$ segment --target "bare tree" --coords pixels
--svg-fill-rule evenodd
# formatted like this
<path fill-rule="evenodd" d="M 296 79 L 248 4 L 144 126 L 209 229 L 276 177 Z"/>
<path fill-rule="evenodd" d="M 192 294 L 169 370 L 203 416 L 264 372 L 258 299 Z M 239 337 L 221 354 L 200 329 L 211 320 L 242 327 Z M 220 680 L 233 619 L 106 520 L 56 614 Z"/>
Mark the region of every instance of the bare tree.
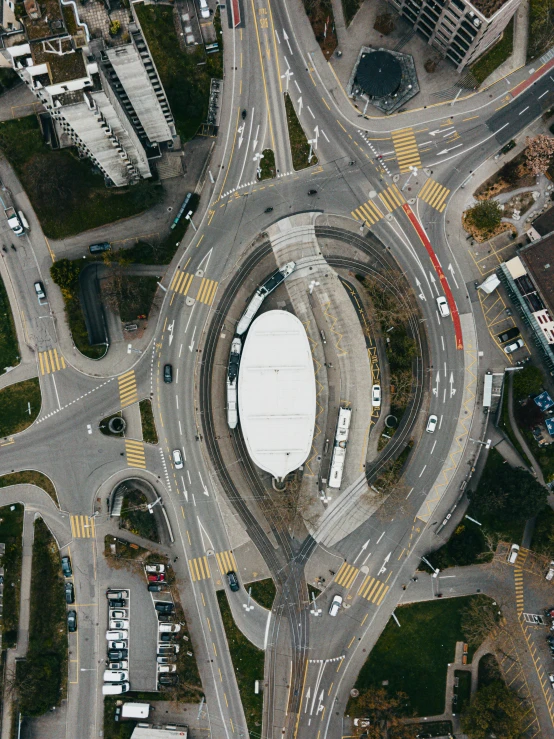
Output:
<path fill-rule="evenodd" d="M 526 149 L 525 151 L 527 166 L 531 173 L 537 175 L 543 174 L 547 171 L 554 153 L 554 138 L 543 134 L 539 134 L 533 138 L 526 137 Z"/>

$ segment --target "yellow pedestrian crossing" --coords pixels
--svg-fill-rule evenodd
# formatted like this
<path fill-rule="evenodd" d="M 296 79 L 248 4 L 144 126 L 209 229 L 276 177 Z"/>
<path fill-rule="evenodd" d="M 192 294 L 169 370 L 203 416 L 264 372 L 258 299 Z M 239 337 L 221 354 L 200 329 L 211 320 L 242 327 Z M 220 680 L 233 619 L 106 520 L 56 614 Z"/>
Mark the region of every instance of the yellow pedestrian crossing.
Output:
<path fill-rule="evenodd" d="M 389 212 L 393 211 L 397 208 L 401 206 L 406 202 L 402 194 L 396 185 L 393 184 L 379 194 L 379 197 Z"/>
<path fill-rule="evenodd" d="M 205 556 L 188 560 L 191 577 L 193 582 L 209 579 L 211 575 L 208 564 L 208 558 Z"/>
<path fill-rule="evenodd" d="M 412 128 L 407 128 L 401 130 L 392 132 L 392 139 L 399 167 L 401 173 L 410 171 L 410 167 L 421 168 L 421 161 L 415 136 Z"/>
<path fill-rule="evenodd" d="M 358 592 L 361 597 L 379 606 L 386 594 L 389 588 L 385 583 L 374 578 L 368 575 L 363 582 Z"/>
<path fill-rule="evenodd" d="M 515 592 L 516 596 L 516 609 L 518 614 L 522 613 L 524 609 L 523 581 L 523 571 L 517 567 L 514 570 Z"/>
<path fill-rule="evenodd" d="M 118 381 L 121 409 L 138 401 L 135 371 L 131 370 L 118 377 Z"/>
<path fill-rule="evenodd" d="M 351 587 L 359 571 L 359 569 L 354 566 L 344 562 L 341 566 L 335 577 L 335 583 L 347 589 Z"/>
<path fill-rule="evenodd" d="M 439 183 L 430 178 L 425 183 L 419 193 L 418 198 L 427 203 L 440 212 L 443 212 L 446 206 L 446 198 L 451 191 Z"/>
<path fill-rule="evenodd" d="M 95 534 L 95 529 L 94 518 L 84 515 L 70 515 L 70 521 L 72 536 L 74 538 L 94 538 Z"/>
<path fill-rule="evenodd" d="M 50 374 L 66 368 L 66 364 L 63 355 L 59 354 L 55 348 L 44 351 L 38 353 L 41 375 Z"/>
<path fill-rule="evenodd" d="M 227 550 L 216 554 L 216 558 L 221 574 L 224 575 L 228 572 L 237 570 L 237 566 L 236 561 L 233 554 L 231 550 Z"/>
<path fill-rule="evenodd" d="M 218 284 L 218 282 L 204 278 L 203 277 L 200 286 L 196 299 L 198 301 L 206 304 L 211 305 L 215 296 L 216 291 Z"/>
<path fill-rule="evenodd" d="M 170 285 L 170 290 L 181 294 L 186 296 L 189 290 L 191 285 L 194 278 L 194 274 L 188 273 L 181 270 L 177 270 L 175 274 Z"/>
<path fill-rule="evenodd" d="M 377 223 L 383 216 L 383 214 L 371 199 L 366 202 L 355 210 L 351 212 L 352 217 L 358 221 L 365 222 L 369 227 Z"/>
<path fill-rule="evenodd" d="M 146 468 L 146 464 L 144 446 L 143 442 L 134 440 L 126 439 L 125 442 L 126 459 L 129 467 L 142 468 Z"/>

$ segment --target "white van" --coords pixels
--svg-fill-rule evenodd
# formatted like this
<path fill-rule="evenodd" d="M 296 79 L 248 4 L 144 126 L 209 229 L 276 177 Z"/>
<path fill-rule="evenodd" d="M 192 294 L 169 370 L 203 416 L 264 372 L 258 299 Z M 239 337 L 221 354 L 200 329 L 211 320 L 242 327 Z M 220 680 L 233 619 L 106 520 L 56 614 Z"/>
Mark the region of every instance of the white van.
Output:
<path fill-rule="evenodd" d="M 199 0 L 201 15 L 201 17 L 205 19 L 210 17 L 210 10 L 207 3 L 207 0 Z"/>
<path fill-rule="evenodd" d="M 127 682 L 123 683 L 115 684 L 104 684 L 102 687 L 102 695 L 116 695 L 128 692 L 130 688 L 130 684 Z"/>
<path fill-rule="evenodd" d="M 553 579 L 554 575 L 554 561 L 551 561 L 549 567 L 549 568 L 545 576 L 546 581 L 550 581 Z"/>
<path fill-rule="evenodd" d="M 128 671 L 123 671 L 109 670 L 109 669 L 104 671 L 103 680 L 107 683 L 120 683 L 127 682 L 129 678 L 129 674 Z"/>
<path fill-rule="evenodd" d="M 516 562 L 519 553 L 520 547 L 520 546 L 516 544 L 512 544 L 507 560 L 508 560 L 508 563 L 513 564 Z"/>

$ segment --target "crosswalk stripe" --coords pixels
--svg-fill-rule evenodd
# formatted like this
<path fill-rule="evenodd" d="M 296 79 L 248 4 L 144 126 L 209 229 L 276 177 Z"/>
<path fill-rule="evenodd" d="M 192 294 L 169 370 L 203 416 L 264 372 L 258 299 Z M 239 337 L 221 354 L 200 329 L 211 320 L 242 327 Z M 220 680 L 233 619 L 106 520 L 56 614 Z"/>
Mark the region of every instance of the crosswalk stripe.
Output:
<path fill-rule="evenodd" d="M 196 298 L 197 301 L 210 305 L 213 300 L 218 283 L 214 281 L 207 278 L 203 278 Z"/>
<path fill-rule="evenodd" d="M 211 574 L 209 569 L 207 556 L 200 557 L 188 560 L 191 577 L 192 581 L 195 582 L 210 578 Z"/>
<path fill-rule="evenodd" d="M 426 181 L 419 194 L 418 198 L 422 200 L 441 212 L 445 209 L 446 205 L 445 201 L 451 191 L 439 183 L 430 178 Z"/>
<path fill-rule="evenodd" d="M 421 160 L 417 143 L 412 127 L 398 131 L 392 132 L 392 139 L 399 167 L 401 173 L 409 171 L 410 166 L 414 166 L 421 167 Z"/>
<path fill-rule="evenodd" d="M 124 407 L 132 404 L 138 401 L 138 397 L 137 393 L 135 371 L 132 370 L 118 377 L 118 382 L 121 407 Z"/>
<path fill-rule="evenodd" d="M 194 278 L 194 274 L 187 273 L 184 280 L 182 285 L 179 291 L 182 295 L 186 296 L 189 290 L 191 285 Z"/>
<path fill-rule="evenodd" d="M 237 571 L 237 565 L 232 550 L 216 553 L 216 558 L 221 574 L 223 575 L 230 571 Z"/>
<path fill-rule="evenodd" d="M 66 368 L 66 364 L 63 355 L 58 353 L 56 348 L 53 348 L 38 352 L 38 356 L 41 375 L 50 374 Z"/>
<path fill-rule="evenodd" d="M 41 375 L 43 375 L 45 374 L 44 369 L 44 365 L 43 360 L 42 353 L 39 352 L 39 361 L 41 373 Z"/>
<path fill-rule="evenodd" d="M 383 214 L 371 199 L 365 203 L 361 205 L 355 210 L 351 212 L 353 218 L 359 221 L 365 222 L 371 226 L 378 222 L 383 216 Z"/>
<path fill-rule="evenodd" d="M 139 441 L 126 439 L 125 442 L 126 459 L 129 466 L 139 468 L 146 468 L 145 451 L 143 442 Z"/>
<path fill-rule="evenodd" d="M 393 184 L 379 194 L 379 197 L 389 212 L 391 212 L 402 205 L 405 201 L 401 193 L 398 189 L 396 185 Z"/>
<path fill-rule="evenodd" d="M 95 529 L 94 518 L 86 515 L 70 515 L 70 521 L 72 536 L 74 538 L 94 538 L 95 534 Z"/>
<path fill-rule="evenodd" d="M 349 589 L 354 581 L 359 571 L 358 568 L 355 567 L 346 562 L 343 562 L 335 578 L 335 583 L 342 586 L 346 589 Z"/>

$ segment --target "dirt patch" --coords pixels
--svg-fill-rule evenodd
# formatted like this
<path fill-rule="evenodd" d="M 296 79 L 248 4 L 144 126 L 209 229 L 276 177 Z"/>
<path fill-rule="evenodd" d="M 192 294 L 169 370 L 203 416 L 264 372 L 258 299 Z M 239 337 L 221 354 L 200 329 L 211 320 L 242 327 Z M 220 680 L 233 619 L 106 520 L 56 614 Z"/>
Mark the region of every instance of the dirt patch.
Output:
<path fill-rule="evenodd" d="M 338 45 L 331 0 L 302 0 L 316 39 L 326 59 L 328 60 Z"/>
<path fill-rule="evenodd" d="M 536 177 L 528 171 L 526 160 L 526 152 L 525 150 L 508 162 L 495 174 L 484 182 L 474 193 L 474 197 L 479 200 L 491 199 L 497 195 L 526 187 L 533 187 L 536 183 Z"/>
<path fill-rule="evenodd" d="M 465 211 L 462 217 L 462 224 L 464 229 L 473 236 L 473 237 L 478 243 L 482 243 L 493 238 L 503 232 L 510 231 L 514 234 L 518 234 L 515 228 L 512 224 L 506 222 L 502 222 L 493 230 L 485 232 L 476 228 L 472 224 L 468 223 Z"/>
<path fill-rule="evenodd" d="M 520 216 L 527 212 L 531 206 L 535 202 L 535 198 L 533 197 L 533 193 L 529 191 L 514 196 L 507 201 L 504 205 L 504 216 L 507 218 L 513 218 L 514 211 L 518 211 Z"/>

